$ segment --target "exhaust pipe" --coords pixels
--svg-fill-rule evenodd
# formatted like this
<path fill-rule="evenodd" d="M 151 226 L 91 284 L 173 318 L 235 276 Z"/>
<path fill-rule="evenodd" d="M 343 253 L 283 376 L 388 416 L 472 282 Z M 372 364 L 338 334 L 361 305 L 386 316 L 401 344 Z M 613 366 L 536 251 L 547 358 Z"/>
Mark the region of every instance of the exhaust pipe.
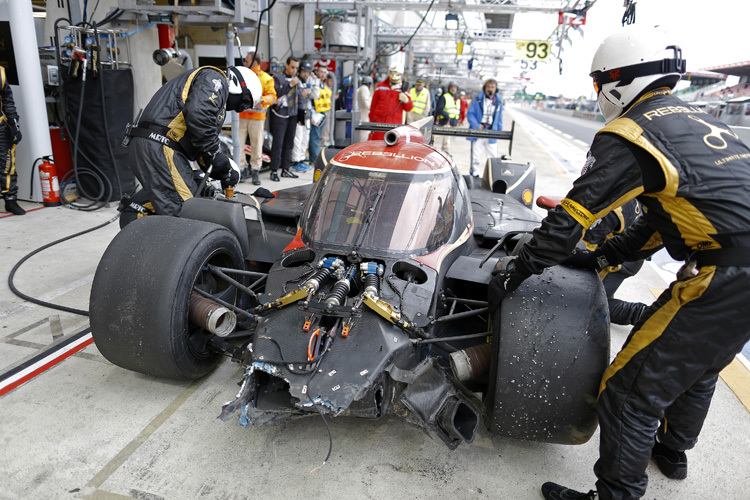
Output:
<path fill-rule="evenodd" d="M 491 358 L 492 344 L 487 343 L 454 352 L 449 355 L 450 363 L 454 376 L 460 381 L 479 380 L 489 369 Z"/>
<path fill-rule="evenodd" d="M 384 140 L 387 146 L 393 146 L 400 142 L 425 143 L 424 137 L 419 129 L 409 125 L 406 125 L 397 127 L 388 131 L 384 134 Z"/>
<path fill-rule="evenodd" d="M 232 333 L 236 326 L 236 316 L 234 312 L 194 292 L 192 292 L 189 308 L 189 317 L 190 321 L 204 329 L 220 337 L 225 337 Z"/>

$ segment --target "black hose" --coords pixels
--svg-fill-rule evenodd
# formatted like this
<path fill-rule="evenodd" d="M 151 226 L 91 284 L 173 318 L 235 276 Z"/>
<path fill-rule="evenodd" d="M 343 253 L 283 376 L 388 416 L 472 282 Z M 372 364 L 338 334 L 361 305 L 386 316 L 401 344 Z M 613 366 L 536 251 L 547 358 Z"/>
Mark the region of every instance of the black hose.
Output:
<path fill-rule="evenodd" d="M 46 307 L 62 311 L 85 316 L 90 316 L 88 311 L 71 308 L 51 303 L 34 298 L 19 291 L 14 285 L 13 280 L 15 274 L 22 264 L 33 256 L 42 251 L 57 244 L 101 228 L 111 223 L 119 218 L 119 213 L 115 217 L 104 223 L 99 225 L 57 240 L 38 248 L 25 256 L 15 264 L 8 276 L 8 286 L 13 293 L 24 300 Z"/>
<path fill-rule="evenodd" d="M 268 7 L 264 8 L 260 13 L 258 17 L 258 27 L 256 31 L 255 55 L 257 55 L 259 46 L 260 32 L 262 24 L 262 18 L 263 14 L 271 10 L 275 4 L 277 0 L 272 0 Z M 268 34 L 269 42 L 268 44 L 269 48 L 269 53 L 270 51 L 270 30 L 268 30 Z M 270 59 L 270 53 L 269 57 Z"/>
<path fill-rule="evenodd" d="M 106 96 L 104 84 L 104 74 L 101 70 L 101 64 L 98 56 L 96 63 L 99 67 L 99 77 L 102 103 L 102 116 L 104 127 L 105 139 L 115 175 L 117 183 L 118 193 L 117 198 L 121 199 L 123 195 L 122 184 L 113 149 L 111 144 L 106 109 Z M 98 32 L 96 24 L 94 27 L 94 34 L 97 54 L 100 49 Z M 111 189 L 109 193 L 114 193 Z"/>
<path fill-rule="evenodd" d="M 78 163 L 79 137 L 80 132 L 83 108 L 83 103 L 86 81 L 82 80 L 81 93 L 79 100 L 79 107 L 75 133 L 75 137 L 73 143 L 74 148 L 72 162 L 76 184 L 81 194 L 91 200 L 91 203 L 84 205 L 76 205 L 72 202 L 68 202 L 65 196 L 61 196 L 61 201 L 65 204 L 69 205 L 73 208 L 85 211 L 92 211 L 101 208 L 104 204 L 91 208 L 101 201 L 109 199 L 107 194 L 112 192 L 111 184 L 108 178 L 100 172 L 91 161 L 92 169 L 87 169 L 79 168 Z M 97 195 L 93 196 L 87 192 L 82 183 L 80 182 L 83 175 L 88 175 L 96 179 L 100 189 Z M 103 178 L 106 182 L 106 186 L 102 180 Z"/>
<path fill-rule="evenodd" d="M 85 81 L 82 81 L 81 90 L 76 128 L 75 132 L 73 156 L 73 170 L 60 179 L 61 189 L 61 202 L 71 208 L 83 211 L 92 211 L 102 208 L 113 192 L 111 183 L 108 177 L 101 172 L 90 158 L 78 148 L 80 127 L 82 116 L 85 87 Z M 74 180 L 82 195 L 93 201 L 88 205 L 77 205 L 68 201 L 64 193 L 64 186 Z M 59 48 L 58 25 L 62 21 L 72 24 L 68 18 L 58 18 L 54 24 L 54 38 L 58 65 L 62 68 L 62 63 Z M 93 196 L 86 191 L 79 179 L 87 175 L 92 178 L 97 186 L 98 195 Z M 78 152 L 92 167 L 90 168 L 78 167 Z M 67 118 L 67 112 L 63 111 L 62 116 L 64 125 L 70 134 L 71 128 Z M 60 95 L 64 110 L 68 109 L 64 90 Z M 78 24 L 90 26 L 96 30 L 96 26 L 86 21 Z M 111 145 L 107 139 L 108 146 L 112 157 Z M 118 185 L 121 194 L 120 180 L 118 175 Z M 107 126 L 105 118 L 105 130 Z"/>

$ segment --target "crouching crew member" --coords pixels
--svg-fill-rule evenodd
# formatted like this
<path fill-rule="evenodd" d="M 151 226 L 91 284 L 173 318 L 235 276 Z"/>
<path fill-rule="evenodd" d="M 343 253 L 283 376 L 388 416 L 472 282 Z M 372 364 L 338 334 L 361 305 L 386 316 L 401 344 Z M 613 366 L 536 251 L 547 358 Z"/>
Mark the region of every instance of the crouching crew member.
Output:
<path fill-rule="evenodd" d="M 239 172 L 232 167 L 228 156 L 220 151 L 218 137 L 227 111 L 243 111 L 251 108 L 262 99 L 262 86 L 254 72 L 245 67 L 229 67 L 226 74 L 217 68 L 206 66 L 186 73 L 170 81 L 157 91 L 143 112 L 138 123 L 131 131 L 129 162 L 143 188 L 147 191 L 156 214 L 178 216 L 184 200 L 200 194 L 206 182 L 193 169 L 189 162 L 196 161 L 201 170 L 227 187 L 236 185 L 239 180 Z"/>
<path fill-rule="evenodd" d="M 561 205 L 551 211 L 515 260 L 491 280 L 489 296 L 492 308 L 529 276 L 566 260 L 585 229 L 609 212 L 635 198 L 644 206 L 644 214 L 632 226 L 591 252 L 583 252 L 572 260 L 584 267 L 601 268 L 643 258 L 664 245 L 673 258 L 687 262 L 666 291 L 643 313 L 624 345 L 601 379 L 598 406 L 600 433 L 599 459 L 595 464 L 596 492 L 580 493 L 553 483 L 544 483 L 541 491 L 546 499 L 578 498 L 631 499 L 643 497 L 647 486 L 646 468 L 651 458 L 670 479 L 685 479 L 688 471 L 685 451 L 694 447 L 710 405 L 719 373 L 750 340 L 750 329 L 745 318 L 750 292 L 750 149 L 725 124 L 670 94 L 686 67 L 681 50 L 654 29 L 640 31 L 630 27 L 608 37 L 595 52 L 591 74 L 606 124 L 592 142 L 588 170 L 577 180 Z"/>

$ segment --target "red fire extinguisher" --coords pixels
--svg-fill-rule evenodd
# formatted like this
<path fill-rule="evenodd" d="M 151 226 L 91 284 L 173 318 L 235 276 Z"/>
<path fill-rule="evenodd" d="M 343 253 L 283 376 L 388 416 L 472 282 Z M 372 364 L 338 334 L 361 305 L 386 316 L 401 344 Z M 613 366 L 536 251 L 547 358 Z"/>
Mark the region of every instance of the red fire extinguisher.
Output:
<path fill-rule="evenodd" d="M 50 207 L 61 206 L 60 195 L 60 187 L 55 164 L 50 156 L 46 156 L 41 159 L 43 160 L 39 165 L 38 169 L 42 192 L 44 206 Z"/>

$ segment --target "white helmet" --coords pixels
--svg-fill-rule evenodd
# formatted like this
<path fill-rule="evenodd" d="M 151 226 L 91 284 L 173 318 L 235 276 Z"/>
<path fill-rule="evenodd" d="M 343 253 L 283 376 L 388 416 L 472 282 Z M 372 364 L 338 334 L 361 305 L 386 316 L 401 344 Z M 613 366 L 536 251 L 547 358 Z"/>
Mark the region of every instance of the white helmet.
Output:
<path fill-rule="evenodd" d="M 227 102 L 227 109 L 235 111 L 243 111 L 254 107 L 262 98 L 262 85 L 256 74 L 248 68 L 243 66 L 237 67 L 232 66 L 227 69 L 228 89 L 230 95 Z"/>
<path fill-rule="evenodd" d="M 396 72 L 402 74 L 404 73 L 404 66 L 403 64 L 395 63 L 397 64 L 392 64 L 388 69 L 389 72 Z"/>
<path fill-rule="evenodd" d="M 648 30 L 626 27 L 605 39 L 597 50 L 593 58 L 590 75 L 594 80 L 594 86 L 598 93 L 598 101 L 599 107 L 607 123 L 617 117 L 650 85 L 656 81 L 667 76 L 675 76 L 672 88 L 678 82 L 681 74 L 685 73 L 686 64 L 679 47 L 666 41 L 666 34 L 655 27 Z"/>

